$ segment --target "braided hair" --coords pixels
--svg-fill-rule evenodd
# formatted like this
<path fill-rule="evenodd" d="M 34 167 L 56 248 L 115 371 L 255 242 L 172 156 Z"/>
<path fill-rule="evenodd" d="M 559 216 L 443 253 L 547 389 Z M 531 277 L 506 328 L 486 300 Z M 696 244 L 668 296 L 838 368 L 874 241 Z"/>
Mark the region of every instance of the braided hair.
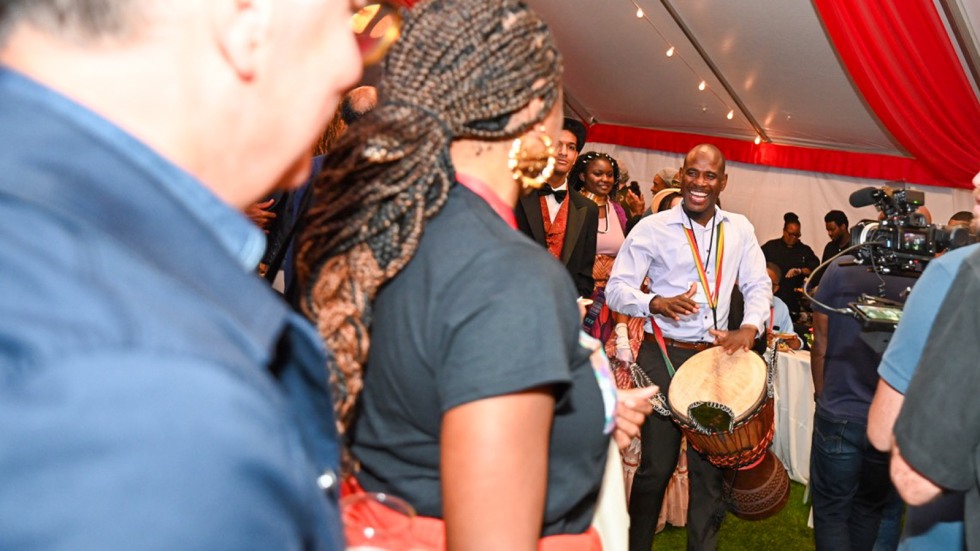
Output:
<path fill-rule="evenodd" d="M 607 161 L 613 169 L 614 184 L 613 189 L 609 192 L 609 197 L 614 198 L 619 185 L 620 177 L 620 170 L 618 162 L 611 156 L 602 152 L 590 151 L 578 157 L 573 167 L 569 172 L 568 180 L 576 191 L 581 191 L 584 187 L 584 181 L 578 177 L 580 174 L 584 174 L 587 170 L 589 163 L 595 160 L 600 159 Z"/>
<path fill-rule="evenodd" d="M 297 248 L 297 276 L 303 293 L 301 307 L 335 355 L 336 365 L 327 365 L 340 429 L 344 430 L 351 422 L 351 414 L 362 385 L 362 369 L 368 353 L 373 300 L 380 286 L 397 274 L 415 254 L 426 221 L 440 211 L 456 178 L 448 147 L 454 139 L 500 140 L 519 136 L 543 120 L 560 98 L 561 57 L 545 24 L 520 0 L 429 0 L 418 3 L 405 14 L 401 37 L 388 54 L 379 88 L 380 101 L 376 108 L 352 125 L 326 157 L 325 167 L 313 184 L 313 199 Z M 526 121 L 511 126 L 511 116 L 538 97 L 543 106 Z"/>

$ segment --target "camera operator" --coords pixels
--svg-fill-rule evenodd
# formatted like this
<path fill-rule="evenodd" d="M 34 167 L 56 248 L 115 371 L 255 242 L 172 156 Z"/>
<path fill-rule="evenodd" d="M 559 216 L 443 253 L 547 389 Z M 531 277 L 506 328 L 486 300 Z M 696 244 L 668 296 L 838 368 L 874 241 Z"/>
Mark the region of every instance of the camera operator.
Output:
<path fill-rule="evenodd" d="M 852 235 L 852 257 L 845 256 L 834 260 L 825 274 L 813 302 L 815 343 L 811 361 L 818 395 L 811 463 L 811 487 L 814 497 L 814 521 L 818 549 L 844 547 L 847 541 L 828 541 L 827 536 L 850 537 L 854 548 L 895 548 L 901 505 L 883 472 L 887 472 L 887 456 L 871 448 L 868 439 L 879 448 L 888 448 L 880 432 L 889 433 L 901 396 L 890 387 L 874 407 L 875 424 L 867 434 L 854 433 L 855 428 L 868 424 L 871 392 L 877 383 L 874 369 L 889 335 L 895 337 L 885 364 L 901 364 L 903 358 L 917 357 L 932 317 L 923 325 L 911 325 L 915 338 L 889 334 L 898 320 L 901 308 L 882 304 L 890 300 L 896 305 L 902 288 L 912 285 L 931 260 L 947 248 L 956 248 L 970 241 L 966 229 L 930 226 L 931 218 L 924 206 L 924 193 L 912 190 L 868 187 L 853 193 L 849 200 L 853 207 L 875 206 L 881 213 L 877 221 L 863 221 L 855 225 Z M 896 385 L 907 386 L 907 365 L 903 381 L 889 372 Z M 906 526 L 915 531 L 919 519 L 913 514 Z M 933 275 L 922 293 L 934 291 Z M 842 519 L 846 522 L 835 530 L 827 526 Z M 842 465 L 849 465 L 853 472 L 841 476 Z M 834 462 L 842 451 L 850 460 Z M 968 253 L 957 252 L 951 258 L 961 258 Z M 873 295 L 885 300 L 867 298 Z"/>
<path fill-rule="evenodd" d="M 914 280 L 909 277 L 876 273 L 872 268 L 854 263 L 854 257 L 844 255 L 835 260 L 824 274 L 813 304 L 814 344 L 811 354 L 811 362 L 816 404 L 811 452 L 810 485 L 813 501 L 814 532 L 817 550 L 871 549 L 875 543 L 887 504 L 896 528 L 890 539 L 897 541 L 897 518 L 902 510 L 897 494 L 888 477 L 888 456 L 870 446 L 866 432 L 868 412 L 877 381 L 877 367 L 882 355 L 861 339 L 862 325 L 857 319 L 842 312 L 865 293 L 899 301 L 902 293 Z"/>

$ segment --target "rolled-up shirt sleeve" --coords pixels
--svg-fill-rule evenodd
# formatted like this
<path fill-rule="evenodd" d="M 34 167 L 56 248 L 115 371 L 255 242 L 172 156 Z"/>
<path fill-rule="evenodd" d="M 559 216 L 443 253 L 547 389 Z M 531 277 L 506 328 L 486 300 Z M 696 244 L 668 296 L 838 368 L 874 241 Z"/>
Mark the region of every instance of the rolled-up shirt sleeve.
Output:
<path fill-rule="evenodd" d="M 633 231 L 626 239 L 617 256 L 605 289 L 606 304 L 614 311 L 634 317 L 646 317 L 650 315 L 649 304 L 656 294 L 642 292 L 641 287 L 656 254 L 655 240 L 644 232 Z"/>

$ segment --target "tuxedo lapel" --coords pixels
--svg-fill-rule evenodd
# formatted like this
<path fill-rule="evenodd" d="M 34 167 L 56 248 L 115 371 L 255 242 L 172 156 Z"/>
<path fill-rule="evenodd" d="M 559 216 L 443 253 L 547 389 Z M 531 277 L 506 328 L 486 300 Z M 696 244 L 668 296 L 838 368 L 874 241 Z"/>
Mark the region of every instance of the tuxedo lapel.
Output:
<path fill-rule="evenodd" d="M 579 204 L 576 197 L 573 196 L 574 191 L 570 190 L 566 199 L 569 203 L 568 208 L 566 232 L 562 250 L 562 262 L 567 266 L 573 253 L 580 234 L 583 228 L 587 210 L 585 206 Z"/>
<path fill-rule="evenodd" d="M 532 237 L 540 244 L 547 246 L 547 242 L 544 227 L 539 197 L 535 192 L 521 198 L 517 209 L 521 209 L 526 220 Z"/>

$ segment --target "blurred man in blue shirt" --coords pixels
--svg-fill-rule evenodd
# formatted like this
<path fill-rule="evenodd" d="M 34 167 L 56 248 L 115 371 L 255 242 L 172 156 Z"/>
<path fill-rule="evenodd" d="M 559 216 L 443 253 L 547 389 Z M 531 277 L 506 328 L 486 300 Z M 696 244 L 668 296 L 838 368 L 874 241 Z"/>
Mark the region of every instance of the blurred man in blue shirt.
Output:
<path fill-rule="evenodd" d="M 4 293 L 0 320 L 0 549 L 198 550 L 342 549 L 335 491 L 338 450 L 319 337 L 252 272 L 264 248 L 264 235 L 239 212 L 278 186 L 296 185 L 308 175 L 308 149 L 343 94 L 360 77 L 360 59 L 349 26 L 350 4 L 343 0 L 204 0 L 171 3 L 146 0 L 5 0 L 0 7 L 0 226 L 0 286 Z"/>

